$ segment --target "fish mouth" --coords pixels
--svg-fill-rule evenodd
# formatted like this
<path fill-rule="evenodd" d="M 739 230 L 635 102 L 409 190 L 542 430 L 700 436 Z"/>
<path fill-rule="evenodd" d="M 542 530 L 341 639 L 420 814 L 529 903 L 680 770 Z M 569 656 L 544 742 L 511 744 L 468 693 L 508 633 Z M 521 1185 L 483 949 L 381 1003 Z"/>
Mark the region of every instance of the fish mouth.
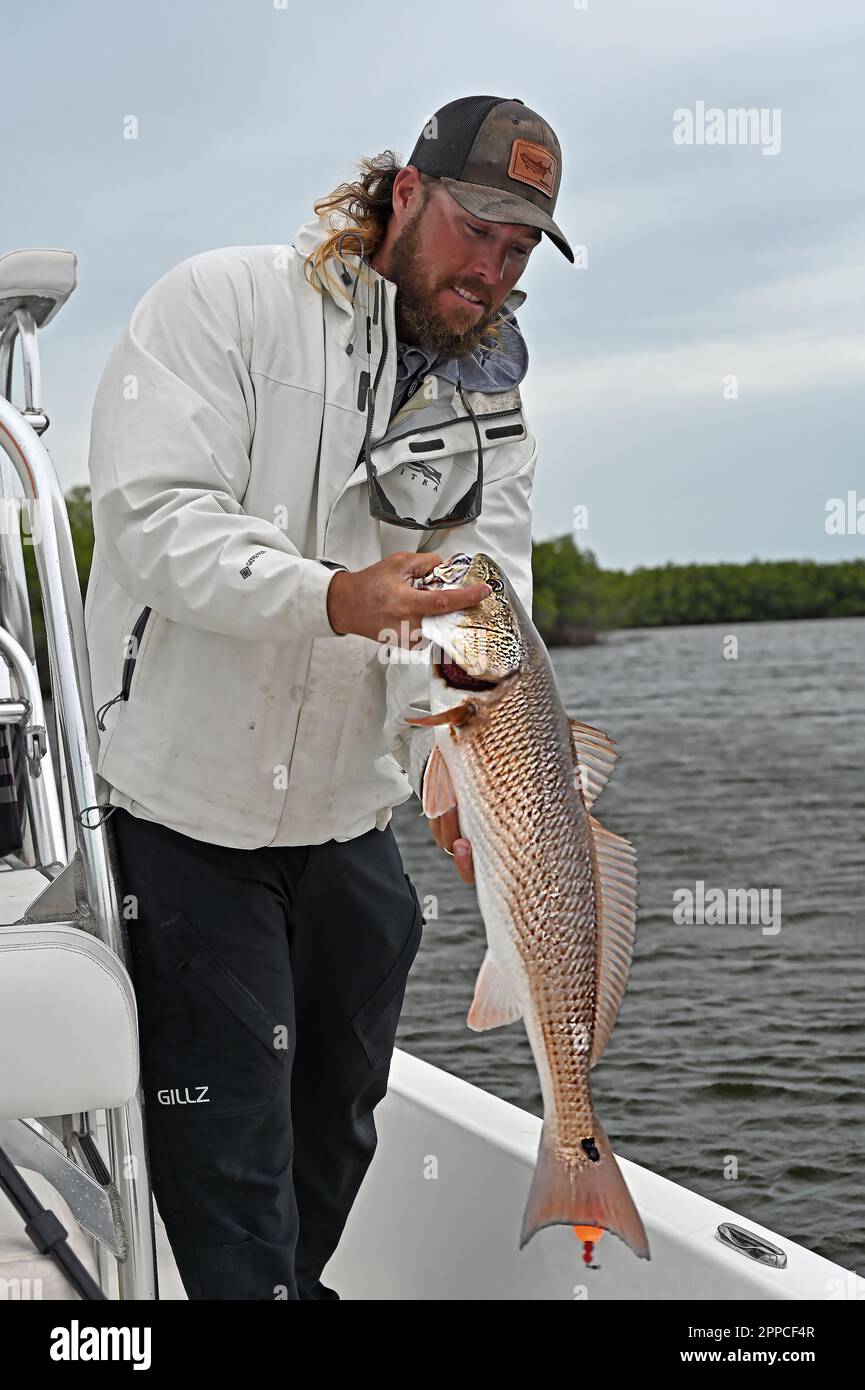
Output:
<path fill-rule="evenodd" d="M 432 662 L 433 673 L 442 680 L 449 688 L 477 691 L 493 689 L 498 682 L 481 679 L 472 675 L 446 653 L 442 660 Z"/>
<path fill-rule="evenodd" d="M 454 640 L 458 630 L 451 625 L 452 614 L 441 617 L 424 617 L 421 624 L 422 630 L 433 646 L 432 670 L 435 675 L 451 688 L 462 690 L 480 691 L 494 688 L 498 681 L 486 679 L 472 673 L 456 659 L 463 653 L 456 651 Z M 429 591 L 439 589 L 461 588 L 474 558 L 466 553 L 457 553 L 446 562 L 435 567 L 428 575 L 415 579 L 415 587 Z"/>
<path fill-rule="evenodd" d="M 448 561 L 434 567 L 427 575 L 416 577 L 414 581 L 414 587 L 429 590 L 460 587 L 473 561 L 473 557 L 465 553 L 456 553 Z"/>

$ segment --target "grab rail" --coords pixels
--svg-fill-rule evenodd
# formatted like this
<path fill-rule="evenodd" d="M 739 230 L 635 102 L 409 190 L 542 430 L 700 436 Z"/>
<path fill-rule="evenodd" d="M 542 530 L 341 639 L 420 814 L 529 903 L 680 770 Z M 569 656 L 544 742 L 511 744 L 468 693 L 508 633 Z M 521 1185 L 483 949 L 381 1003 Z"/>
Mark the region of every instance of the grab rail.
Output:
<path fill-rule="evenodd" d="M 116 888 L 117 881 L 109 837 L 100 818 L 86 824 L 84 813 L 105 798 L 104 784 L 95 771 L 98 743 L 93 707 L 83 608 L 66 505 L 52 461 L 39 436 L 49 424 L 41 407 L 39 361 L 34 320 L 25 308 L 17 308 L 4 330 L 0 344 L 0 448 L 10 460 L 32 512 L 32 541 L 44 613 L 59 746 L 67 775 L 76 853 L 66 866 L 74 881 L 78 912 L 86 920 L 85 929 L 94 932 L 125 964 L 128 959 Z M 155 1236 L 145 1144 L 140 1088 L 124 1106 L 105 1111 L 111 1173 L 119 1176 L 116 1184 L 125 1236 L 124 1258 L 117 1262 L 116 1274 L 121 1299 L 143 1300 L 156 1298 Z M 21 337 L 26 403 L 21 413 L 10 402 L 13 346 L 19 332 Z M 27 595 L 19 544 L 17 557 L 10 546 L 5 553 L 15 572 L 6 576 L 7 592 Z M 5 652 L 16 658 L 15 670 L 30 656 L 20 639 L 29 633 L 29 629 L 5 644 Z M 106 1251 L 98 1251 L 103 1285 L 109 1280 Z M 90 1130 L 89 1116 L 83 1114 L 81 1129 Z M 56 846 L 65 856 L 67 848 L 60 838 Z"/>

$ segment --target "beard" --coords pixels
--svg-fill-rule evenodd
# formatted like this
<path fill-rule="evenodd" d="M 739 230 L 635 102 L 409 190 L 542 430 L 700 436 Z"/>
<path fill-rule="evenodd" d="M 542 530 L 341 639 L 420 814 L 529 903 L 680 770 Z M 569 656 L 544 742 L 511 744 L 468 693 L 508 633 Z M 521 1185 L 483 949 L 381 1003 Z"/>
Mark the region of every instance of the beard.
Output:
<path fill-rule="evenodd" d="M 428 351 L 454 358 L 470 356 L 480 344 L 498 313 L 498 307 L 484 310 L 478 318 L 470 317 L 471 310 L 465 311 L 465 325 L 459 326 L 457 312 L 452 316 L 442 314 L 435 305 L 440 290 L 452 287 L 453 282 L 445 281 L 431 286 L 423 268 L 421 221 L 425 209 L 423 204 L 396 239 L 391 249 L 387 277 L 399 287 L 394 317 L 400 341 L 417 344 Z M 466 284 L 462 279 L 459 285 L 482 300 L 484 306 L 488 301 L 489 287 Z"/>

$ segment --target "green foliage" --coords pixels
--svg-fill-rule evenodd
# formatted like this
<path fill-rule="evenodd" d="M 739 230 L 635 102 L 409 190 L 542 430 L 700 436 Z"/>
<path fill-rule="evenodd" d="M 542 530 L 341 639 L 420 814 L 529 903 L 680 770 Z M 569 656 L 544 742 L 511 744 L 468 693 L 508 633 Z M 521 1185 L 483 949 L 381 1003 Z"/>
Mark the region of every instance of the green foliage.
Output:
<path fill-rule="evenodd" d="M 568 535 L 533 546 L 533 569 L 536 587 L 535 622 L 549 646 L 576 639 L 566 636 L 569 621 L 580 623 L 584 636 L 575 640 L 591 640 L 591 633 L 603 628 L 865 616 L 865 559 L 823 563 L 810 560 L 762 561 L 755 559 L 743 564 L 668 564 L 654 568 L 641 567 L 630 573 L 600 570 L 590 550 L 580 554 Z"/>
<path fill-rule="evenodd" d="M 25 573 L 27 580 L 37 668 L 43 695 L 47 696 L 50 689 L 47 640 L 37 572 L 34 547 L 30 539 L 26 509 L 22 509 L 22 543 Z M 82 599 L 85 593 L 93 555 L 94 541 L 89 485 L 81 485 L 70 490 L 65 496 Z"/>
<path fill-rule="evenodd" d="M 592 552 L 578 550 L 571 537 L 567 535 L 553 540 L 534 544 L 532 558 L 533 582 L 533 615 L 536 624 L 549 645 L 576 643 L 594 640 L 597 630 L 607 625 L 603 575 Z"/>

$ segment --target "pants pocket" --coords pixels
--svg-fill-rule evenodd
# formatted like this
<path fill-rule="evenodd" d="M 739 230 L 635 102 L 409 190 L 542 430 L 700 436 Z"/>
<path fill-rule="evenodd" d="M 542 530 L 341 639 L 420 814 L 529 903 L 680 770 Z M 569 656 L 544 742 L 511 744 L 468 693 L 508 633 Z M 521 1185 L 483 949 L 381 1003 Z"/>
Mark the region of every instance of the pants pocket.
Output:
<path fill-rule="evenodd" d="M 267 1106 L 283 1071 L 288 1049 L 276 1046 L 284 1034 L 258 999 L 203 942 L 193 924 L 181 912 L 158 926 L 145 928 L 137 944 L 137 954 L 145 959 L 146 969 L 136 974 L 146 1099 L 166 1119 L 202 1119 L 253 1114 Z"/>
<path fill-rule="evenodd" d="M 414 886 L 406 873 L 405 877 L 411 894 L 411 923 L 398 951 L 386 975 L 374 992 L 351 1019 L 352 1027 L 363 1047 L 371 1067 L 378 1068 L 388 1065 L 391 1059 L 408 976 L 419 947 L 425 922 Z"/>

